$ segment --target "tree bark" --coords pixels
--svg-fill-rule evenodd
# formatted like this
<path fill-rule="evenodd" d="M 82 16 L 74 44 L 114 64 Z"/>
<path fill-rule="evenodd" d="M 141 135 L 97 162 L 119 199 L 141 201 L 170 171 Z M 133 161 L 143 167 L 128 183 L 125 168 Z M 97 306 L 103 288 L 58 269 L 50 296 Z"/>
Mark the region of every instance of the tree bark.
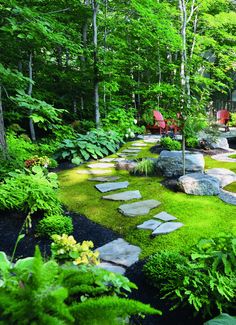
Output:
<path fill-rule="evenodd" d="M 32 52 L 30 52 L 29 57 L 28 67 L 29 75 L 30 83 L 29 81 L 28 95 L 31 96 L 32 96 L 32 91 L 33 83 L 32 85 L 33 77 L 33 71 L 32 64 L 33 56 Z M 34 125 L 33 119 L 30 116 L 29 121 L 29 123 L 30 133 L 32 141 L 36 141 L 36 137 Z M 31 115 L 31 111 L 30 110 L 29 115 Z"/>
<path fill-rule="evenodd" d="M 99 5 L 97 4 L 96 0 L 93 0 L 92 2 L 93 16 L 93 35 L 94 55 L 94 98 L 95 114 L 95 118 L 96 128 L 99 128 L 100 126 L 100 119 L 99 100 L 99 87 L 98 68 L 98 58 L 97 47 L 98 37 L 97 18 L 97 14 Z"/>
<path fill-rule="evenodd" d="M 5 160 L 7 157 L 7 146 L 5 134 L 4 120 L 3 115 L 2 95 L 2 86 L 0 83 L 0 147 L 2 152 L 2 156 Z"/>

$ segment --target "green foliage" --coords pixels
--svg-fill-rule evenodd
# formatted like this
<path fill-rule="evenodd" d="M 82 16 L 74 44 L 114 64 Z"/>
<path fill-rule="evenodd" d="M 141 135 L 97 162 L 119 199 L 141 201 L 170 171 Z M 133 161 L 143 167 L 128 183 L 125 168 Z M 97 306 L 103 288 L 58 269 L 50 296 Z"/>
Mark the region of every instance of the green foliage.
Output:
<path fill-rule="evenodd" d="M 137 166 L 134 169 L 134 174 L 143 175 L 145 175 L 146 176 L 155 174 L 156 164 L 154 160 L 150 159 L 142 159 L 142 161 L 138 162 Z"/>
<path fill-rule="evenodd" d="M 144 131 L 144 128 L 141 128 L 136 125 L 137 124 L 137 120 L 135 118 L 135 111 L 132 109 L 126 110 L 122 108 L 117 108 L 115 109 L 110 111 L 107 115 L 102 121 L 104 129 L 110 131 L 108 130 L 112 130 L 118 133 L 122 138 L 126 137 L 127 138 L 133 138 L 135 137 L 135 133 L 141 133 L 141 135 Z"/>
<path fill-rule="evenodd" d="M 95 128 L 95 123 L 93 121 L 87 120 L 82 120 L 78 121 L 74 121 L 72 124 L 72 126 L 76 132 L 83 134 L 85 134 L 89 131 Z"/>
<path fill-rule="evenodd" d="M 84 135 L 79 134 L 75 140 L 71 140 L 67 139 L 63 141 L 57 154 L 56 153 L 56 157 L 61 160 L 70 160 L 76 164 L 80 164 L 84 160 L 89 160 L 90 158 L 97 159 L 106 156 L 111 153 L 115 153 L 118 149 L 122 141 L 121 137 L 116 134 L 116 133 L 111 131 L 107 132 L 102 129 L 97 130 L 93 130 L 88 133 Z"/>
<path fill-rule="evenodd" d="M 236 300 L 236 250 L 235 248 L 236 238 L 231 235 L 227 235 L 211 239 L 213 240 L 204 239 L 199 242 L 197 246 L 193 248 L 193 253 L 187 258 L 175 254 L 162 253 L 152 256 L 143 269 L 148 279 L 152 281 L 155 286 L 159 288 L 164 298 L 174 301 L 173 308 L 182 305 L 188 304 L 194 307 L 195 310 L 204 314 L 210 314 L 216 307 L 220 312 L 229 310 L 235 306 Z M 168 271 L 164 272 L 165 266 Z"/>
<path fill-rule="evenodd" d="M 204 323 L 204 325 L 234 325 L 236 322 L 236 318 L 235 316 L 231 316 L 227 314 L 223 313 L 218 316 Z"/>
<path fill-rule="evenodd" d="M 61 235 L 64 234 L 71 234 L 73 231 L 73 224 L 71 218 L 66 216 L 60 215 L 53 215 L 46 217 L 39 221 L 36 231 L 40 236 L 45 237 L 50 237 L 55 234 Z"/>
<path fill-rule="evenodd" d="M 46 156 L 39 157 L 38 155 L 31 157 L 24 162 L 26 168 L 30 168 L 34 166 L 40 166 L 46 168 L 50 165 L 50 159 Z"/>
<path fill-rule="evenodd" d="M 98 258 L 99 254 L 98 251 L 94 252 L 90 249 L 94 247 L 93 242 L 89 241 L 83 241 L 82 244 L 76 242 L 73 236 L 69 236 L 64 233 L 61 237 L 57 234 L 52 236 L 53 242 L 51 245 L 51 250 L 53 258 L 59 261 L 67 262 L 71 262 L 75 265 L 85 264 L 96 265 L 100 263 Z"/>
<path fill-rule="evenodd" d="M 185 134 L 187 138 L 192 138 L 200 131 L 206 128 L 208 125 L 207 121 L 204 115 L 202 114 L 196 113 L 196 115 L 192 115 L 188 116 L 185 122 L 184 129 Z"/>
<path fill-rule="evenodd" d="M 161 139 L 160 143 L 162 147 L 168 150 L 181 150 L 181 146 L 180 142 L 177 141 L 172 139 L 169 137 L 165 137 L 161 138 Z"/>
<path fill-rule="evenodd" d="M 18 209 L 25 212 L 30 215 L 31 215 L 37 211 L 42 211 L 46 215 L 61 214 L 62 210 L 61 205 L 56 195 L 55 189 L 57 186 L 57 175 L 54 173 L 48 173 L 47 176 L 40 166 L 35 166 L 32 168 L 32 172 L 15 172 L 10 173 L 10 177 L 5 179 L 3 183 L 0 186 L 0 210 L 7 210 Z"/>
<path fill-rule="evenodd" d="M 98 268 L 82 266 L 78 267 L 59 265 L 53 260 L 44 262 L 41 256 L 40 252 L 37 247 L 34 257 L 18 260 L 15 264 L 11 264 L 7 259 L 4 253 L 0 252 L 0 260 L 4 262 L 0 264 L 0 302 L 1 324 L 56 324 L 77 324 L 78 322 L 82 324 L 96 324 L 100 325 L 104 324 L 102 315 L 107 315 L 112 324 L 117 322 L 117 318 L 121 317 L 125 318 L 129 315 L 143 313 L 159 314 L 160 312 L 147 305 L 137 302 L 117 297 L 122 291 L 129 291 L 134 285 L 126 278 L 121 275 L 117 275 Z"/>
<path fill-rule="evenodd" d="M 187 147 L 194 148 L 198 147 L 199 143 L 199 141 L 197 137 L 189 137 L 186 139 L 186 143 Z"/>
<path fill-rule="evenodd" d="M 236 126 L 236 113 L 230 113 L 230 117 L 229 126 Z"/>

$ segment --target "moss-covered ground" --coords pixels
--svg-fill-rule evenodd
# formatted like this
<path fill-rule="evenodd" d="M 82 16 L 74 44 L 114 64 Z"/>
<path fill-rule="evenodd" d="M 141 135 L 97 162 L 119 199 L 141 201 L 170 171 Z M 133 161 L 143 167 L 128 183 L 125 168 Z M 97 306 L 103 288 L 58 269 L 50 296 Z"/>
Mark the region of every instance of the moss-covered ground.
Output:
<path fill-rule="evenodd" d="M 115 202 L 102 199 L 102 194 L 93 187 L 97 183 L 87 180 L 94 176 L 76 173 L 80 169 L 87 169 L 85 165 L 69 170 L 59 172 L 60 188 L 59 195 L 62 202 L 71 210 L 85 215 L 90 219 L 117 232 L 125 239 L 132 244 L 141 246 L 143 258 L 157 251 L 165 250 L 188 251 L 191 246 L 197 243 L 200 238 L 217 236 L 221 232 L 232 232 L 236 235 L 236 207 L 223 202 L 217 197 L 208 197 L 192 196 L 181 193 L 175 193 L 162 186 L 160 177 L 143 177 L 130 175 L 125 171 L 117 171 L 113 169 L 111 175 L 117 175 L 121 177 L 119 181 L 128 180 L 130 183 L 128 190 L 140 190 L 144 200 L 149 199 L 156 199 L 162 203 L 158 208 L 152 210 L 148 215 L 132 218 L 121 215 L 117 210 L 121 202 Z M 151 238 L 151 231 L 135 229 L 137 225 L 149 219 L 154 215 L 162 211 L 165 211 L 177 217 L 179 221 L 184 223 L 184 227 L 170 234 Z M 218 162 L 206 156 L 206 168 L 221 167 L 230 169 L 236 172 L 236 163 L 226 163 Z M 151 154 L 149 150 L 152 145 L 150 145 L 141 151 L 137 158 L 150 157 L 157 157 L 157 154 Z M 126 144 L 125 147 L 131 146 Z"/>

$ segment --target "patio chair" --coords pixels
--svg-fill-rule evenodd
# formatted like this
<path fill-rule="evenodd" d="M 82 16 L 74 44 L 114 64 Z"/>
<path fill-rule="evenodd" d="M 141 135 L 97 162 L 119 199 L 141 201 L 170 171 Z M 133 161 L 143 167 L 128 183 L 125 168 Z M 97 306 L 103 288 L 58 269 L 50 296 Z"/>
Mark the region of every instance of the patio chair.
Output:
<path fill-rule="evenodd" d="M 229 127 L 228 124 L 230 117 L 230 112 L 225 109 L 218 111 L 217 114 L 217 122 L 219 125 L 224 127 L 225 128 L 225 132 L 228 131 L 229 131 Z"/>
<path fill-rule="evenodd" d="M 159 111 L 155 111 L 154 109 L 153 114 L 155 123 L 154 124 L 155 129 L 158 129 L 160 133 L 161 134 L 165 134 L 167 131 L 167 124 L 162 115 Z"/>

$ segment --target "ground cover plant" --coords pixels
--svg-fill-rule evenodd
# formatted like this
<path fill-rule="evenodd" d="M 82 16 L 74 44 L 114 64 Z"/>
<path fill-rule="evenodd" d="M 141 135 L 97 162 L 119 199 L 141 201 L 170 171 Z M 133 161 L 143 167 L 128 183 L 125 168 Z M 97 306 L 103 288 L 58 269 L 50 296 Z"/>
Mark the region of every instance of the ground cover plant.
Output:
<path fill-rule="evenodd" d="M 180 222 L 184 223 L 184 227 L 168 236 L 160 236 L 150 239 L 150 232 L 145 230 L 137 230 L 136 226 L 147 220 L 147 216 L 141 216 L 134 218 L 128 218 L 123 216 L 118 212 L 119 202 L 113 202 L 102 200 L 101 195 L 94 187 L 94 183 L 86 180 L 92 176 L 83 174 L 77 174 L 77 168 L 72 170 L 62 171 L 58 174 L 61 187 L 59 191 L 59 196 L 62 201 L 70 210 L 82 213 L 92 220 L 117 232 L 125 239 L 132 244 L 140 246 L 142 250 L 142 257 L 146 257 L 157 251 L 165 250 L 176 251 L 187 251 L 203 237 L 215 237 L 220 232 L 231 232 L 236 233 L 235 220 L 234 222 L 235 207 L 224 203 L 217 197 L 207 197 L 191 196 L 178 192 L 173 192 L 161 185 L 163 178 L 155 176 L 145 178 L 132 175 L 125 171 L 120 171 L 112 170 L 110 175 L 116 175 L 121 177 L 120 180 L 125 180 L 130 181 L 129 190 L 135 190 L 139 189 L 142 195 L 143 199 L 155 199 L 161 202 L 161 205 L 150 213 L 150 217 L 162 211 L 166 211 L 171 214 L 177 217 Z M 221 163 L 205 155 L 206 168 L 213 168 L 217 167 L 228 168 L 236 172 L 235 163 Z M 152 146 L 150 143 L 136 158 L 153 157 L 158 157 L 158 154 L 151 154 L 149 150 Z M 87 169 L 85 165 L 78 168 L 81 169 Z M 131 146 L 128 142 L 124 147 Z"/>

